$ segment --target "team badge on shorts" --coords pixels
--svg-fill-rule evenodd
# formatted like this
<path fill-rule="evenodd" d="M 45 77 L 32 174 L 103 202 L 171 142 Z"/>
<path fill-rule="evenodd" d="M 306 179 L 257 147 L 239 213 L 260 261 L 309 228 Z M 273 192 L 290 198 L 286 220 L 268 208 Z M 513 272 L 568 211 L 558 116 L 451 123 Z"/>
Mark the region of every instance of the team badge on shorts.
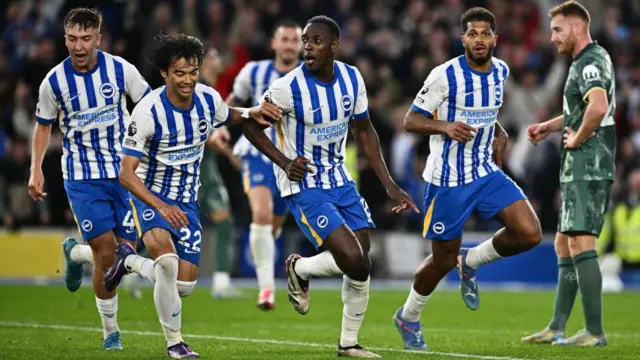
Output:
<path fill-rule="evenodd" d="M 155 217 L 155 213 L 154 211 L 150 209 L 147 209 L 143 212 L 142 217 L 145 221 L 147 221 L 151 220 Z"/>

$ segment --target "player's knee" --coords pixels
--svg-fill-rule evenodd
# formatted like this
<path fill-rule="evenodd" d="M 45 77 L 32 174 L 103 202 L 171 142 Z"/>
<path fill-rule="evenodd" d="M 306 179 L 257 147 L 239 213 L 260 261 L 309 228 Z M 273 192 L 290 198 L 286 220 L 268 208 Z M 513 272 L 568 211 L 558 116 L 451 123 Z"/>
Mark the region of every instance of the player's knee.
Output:
<path fill-rule="evenodd" d="M 519 238 L 527 247 L 532 248 L 539 244 L 542 238 L 542 233 L 539 221 L 536 219 L 525 223 L 522 227 Z"/>
<path fill-rule="evenodd" d="M 158 256 L 154 262 L 154 266 L 156 270 L 156 275 L 158 279 L 162 276 L 164 278 L 168 281 L 172 281 L 173 279 L 177 279 L 178 269 L 178 265 L 179 259 L 177 254 L 172 253 L 169 253 Z"/>
<path fill-rule="evenodd" d="M 180 297 L 185 297 L 191 294 L 196 285 L 197 281 L 184 281 L 178 280 L 177 282 L 177 286 L 178 292 Z"/>
<path fill-rule="evenodd" d="M 267 209 L 261 208 L 253 211 L 252 216 L 253 223 L 260 225 L 272 225 L 273 219 L 273 214 Z"/>
<path fill-rule="evenodd" d="M 443 255 L 433 257 L 433 262 L 438 272 L 447 273 L 457 266 L 458 262 L 458 252 L 450 252 L 452 253 L 447 253 Z"/>
<path fill-rule="evenodd" d="M 580 247 L 580 245 L 575 237 L 569 237 L 568 243 L 568 247 L 571 254 L 574 254 L 579 253 Z"/>
<path fill-rule="evenodd" d="M 96 247 L 92 248 L 93 255 L 94 257 L 95 265 L 101 268 L 104 267 L 108 267 L 112 265 L 115 260 L 115 249 L 111 249 L 111 247 L 104 246 L 102 247 Z"/>
<path fill-rule="evenodd" d="M 343 265 L 344 269 L 342 269 L 345 274 L 351 278 L 355 279 L 359 279 L 368 277 L 370 270 L 370 264 L 368 267 L 369 258 L 358 248 L 356 249 L 350 249 L 345 252 L 343 258 L 344 258 Z"/>

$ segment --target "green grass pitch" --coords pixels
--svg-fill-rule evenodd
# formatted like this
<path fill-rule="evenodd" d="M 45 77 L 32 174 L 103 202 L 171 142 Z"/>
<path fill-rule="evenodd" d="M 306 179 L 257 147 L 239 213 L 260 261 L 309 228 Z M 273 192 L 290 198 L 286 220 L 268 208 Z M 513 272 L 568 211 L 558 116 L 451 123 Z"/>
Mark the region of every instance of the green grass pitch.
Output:
<path fill-rule="evenodd" d="M 360 337 L 361 344 L 380 354 L 385 359 L 609 359 L 640 359 L 640 293 L 608 294 L 604 295 L 604 318 L 610 346 L 602 348 L 561 348 L 542 345 L 535 346 L 522 344 L 518 341 L 523 335 L 542 329 L 549 320 L 554 294 L 550 292 L 481 292 L 481 308 L 475 312 L 467 310 L 456 292 L 437 292 L 429 301 L 422 317 L 425 337 L 432 351 L 428 354 L 403 352 L 400 338 L 392 324 L 392 314 L 405 301 L 406 291 L 373 291 Z M 0 286 L 0 359 L 157 359 L 166 357 L 164 341 L 153 303 L 151 288 L 145 288 L 143 300 L 133 300 L 124 293 L 120 295 L 118 319 L 123 335 L 124 350 L 120 352 L 107 352 L 101 349 L 101 326 L 91 288 L 83 287 L 76 293 L 69 293 L 63 286 Z M 278 291 L 276 311 L 262 314 L 255 306 L 254 292 L 245 290 L 247 299 L 212 300 L 205 288 L 199 288 L 190 297 L 183 299 L 183 333 L 186 342 L 205 359 L 334 359 L 339 336 L 342 307 L 339 290 L 311 290 L 310 313 L 305 316 L 298 315 L 288 302 L 284 291 Z M 582 327 L 582 309 L 579 296 L 568 328 L 572 333 Z"/>

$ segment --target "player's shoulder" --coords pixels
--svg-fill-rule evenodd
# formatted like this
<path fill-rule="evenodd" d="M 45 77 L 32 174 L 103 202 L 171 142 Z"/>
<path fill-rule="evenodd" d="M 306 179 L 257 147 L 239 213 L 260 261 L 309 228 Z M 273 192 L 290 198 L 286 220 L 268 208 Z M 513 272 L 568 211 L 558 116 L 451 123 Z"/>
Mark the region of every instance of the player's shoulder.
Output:
<path fill-rule="evenodd" d="M 455 58 L 448 61 L 433 68 L 430 73 L 430 76 L 437 77 L 446 77 L 446 73 L 449 68 L 454 68 L 454 65 L 457 65 L 458 62 L 457 58 Z"/>
<path fill-rule="evenodd" d="M 64 71 L 65 63 L 66 59 L 65 61 L 61 62 L 49 70 L 49 71 L 44 78 L 41 83 L 41 88 L 51 89 L 51 81 L 53 80 L 57 81 L 58 73 L 63 73 Z"/>
<path fill-rule="evenodd" d="M 221 98 L 221 96 L 217 90 L 212 87 L 205 84 L 199 83 L 197 83 L 195 87 L 195 93 L 198 95 L 207 95 L 211 96 L 215 98 Z"/>
<path fill-rule="evenodd" d="M 575 62 L 576 62 L 578 66 L 583 67 L 596 63 L 603 64 L 611 62 L 611 59 L 609 53 L 603 47 L 596 43 L 585 50 L 583 54 L 579 55 Z"/>
<path fill-rule="evenodd" d="M 124 66 L 129 66 L 133 67 L 135 66 L 122 57 L 108 53 L 108 52 L 101 51 L 99 50 L 102 54 L 104 57 L 105 62 L 111 61 L 113 62 L 122 64 Z"/>
<path fill-rule="evenodd" d="M 492 62 L 493 66 L 499 70 L 500 70 L 508 76 L 510 73 L 510 69 L 507 63 L 503 60 L 496 57 L 492 57 Z"/>
<path fill-rule="evenodd" d="M 355 75 L 358 80 L 358 81 L 362 82 L 363 80 L 362 76 L 359 70 L 356 66 L 345 63 L 340 61 L 334 60 L 334 62 L 340 71 L 345 72 L 350 76 Z"/>
<path fill-rule="evenodd" d="M 445 84 L 448 83 L 448 76 L 447 71 L 450 69 L 456 70 L 456 66 L 458 62 L 457 58 L 454 58 L 433 68 L 428 75 L 425 83 L 433 84 L 434 83 L 441 83 Z"/>
<path fill-rule="evenodd" d="M 246 63 L 241 70 L 241 73 L 250 73 L 255 70 L 259 69 L 261 67 L 266 67 L 270 64 L 273 63 L 273 60 L 269 59 L 265 60 L 253 60 Z"/>
<path fill-rule="evenodd" d="M 142 99 L 135 107 L 134 111 L 145 113 L 150 113 L 152 108 L 157 105 L 161 105 L 162 103 L 161 95 L 165 88 L 165 85 L 160 87 L 153 90 Z"/>
<path fill-rule="evenodd" d="M 280 90 L 289 91 L 292 83 L 296 78 L 300 77 L 304 77 L 304 73 L 302 69 L 302 66 L 298 66 L 286 74 L 279 78 L 273 81 L 269 87 L 270 90 Z"/>

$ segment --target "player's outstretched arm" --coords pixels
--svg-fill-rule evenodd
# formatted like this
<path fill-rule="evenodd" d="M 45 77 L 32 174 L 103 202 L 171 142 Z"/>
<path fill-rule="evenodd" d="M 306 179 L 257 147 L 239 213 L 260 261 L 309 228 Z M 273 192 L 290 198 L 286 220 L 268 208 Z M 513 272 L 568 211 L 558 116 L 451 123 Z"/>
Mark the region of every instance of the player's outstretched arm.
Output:
<path fill-rule="evenodd" d="M 527 136 L 530 142 L 536 145 L 547 137 L 551 132 L 557 132 L 562 130 L 563 122 L 563 115 L 562 115 L 547 121 L 531 125 L 526 128 Z"/>
<path fill-rule="evenodd" d="M 403 124 L 406 131 L 414 133 L 418 133 L 423 135 L 444 134 L 459 142 L 467 142 L 473 139 L 474 135 L 477 131 L 476 129 L 462 122 L 452 122 L 436 120 L 423 112 L 416 112 L 414 107 L 410 108 L 405 116 Z"/>
<path fill-rule="evenodd" d="M 43 201 L 47 193 L 43 192 L 44 182 L 44 177 L 42 171 L 42 165 L 45 154 L 50 141 L 51 130 L 52 124 L 44 124 L 40 122 L 36 122 L 33 133 L 32 148 L 32 155 L 30 171 L 30 177 L 28 185 L 29 196 L 36 201 Z"/>
<path fill-rule="evenodd" d="M 368 161 L 385 188 L 389 197 L 399 203 L 392 209 L 397 213 L 401 212 L 411 207 L 417 213 L 419 213 L 418 208 L 408 194 L 397 185 L 392 178 L 385 163 L 380 146 L 379 138 L 372 124 L 368 115 L 360 119 L 350 121 L 350 128 L 355 139 Z"/>
<path fill-rule="evenodd" d="M 248 108 L 230 108 L 229 121 L 228 126 L 233 126 L 241 123 L 250 118 L 259 124 L 265 127 L 269 127 L 276 121 L 280 120 L 282 113 L 281 109 L 276 105 L 266 102 L 264 102 L 254 107 Z"/>
<path fill-rule="evenodd" d="M 242 125 L 242 130 L 245 136 L 259 151 L 265 155 L 279 167 L 285 171 L 289 180 L 294 181 L 299 181 L 309 172 L 313 173 L 313 170 L 304 165 L 309 162 L 309 160 L 299 156 L 294 159 L 290 159 L 281 152 L 266 135 L 264 132 L 265 126 L 253 121 L 245 121 Z"/>
<path fill-rule="evenodd" d="M 144 185 L 135 172 L 140 162 L 139 158 L 131 155 L 123 154 L 119 179 L 122 185 L 132 194 L 145 203 L 154 208 L 159 212 L 164 219 L 168 221 L 170 225 L 176 229 L 179 229 L 187 226 L 188 220 L 185 212 L 181 211 L 178 207 L 168 205 L 157 197 Z"/>

